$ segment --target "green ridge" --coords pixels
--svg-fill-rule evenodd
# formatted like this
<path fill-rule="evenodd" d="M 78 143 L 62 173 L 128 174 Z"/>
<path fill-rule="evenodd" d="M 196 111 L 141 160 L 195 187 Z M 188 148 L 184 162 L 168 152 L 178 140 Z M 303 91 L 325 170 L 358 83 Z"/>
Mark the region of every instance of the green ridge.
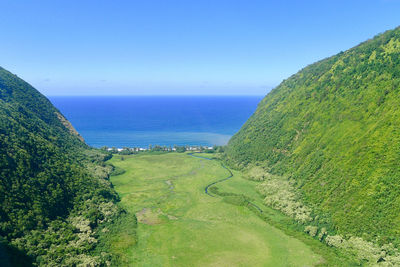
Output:
<path fill-rule="evenodd" d="M 0 239 L 0 254 L 2 262 L 10 262 L 14 265 L 27 265 L 32 264 L 60 266 L 91 262 L 101 262 L 101 258 L 90 255 L 96 241 L 95 233 L 97 225 L 110 219 L 112 215 L 118 213 L 114 203 L 118 197 L 108 180 L 109 168 L 104 163 L 108 155 L 90 149 L 71 125 L 47 99 L 31 86 L 16 76 L 0 67 Z"/>
<path fill-rule="evenodd" d="M 286 80 L 273 90 L 260 102 L 256 111 L 237 134 L 233 136 L 228 145 L 225 156 L 230 163 L 240 168 L 250 165 L 258 164 L 273 174 L 279 175 L 291 180 L 301 193 L 305 202 L 312 207 L 319 216 L 319 224 L 330 225 L 332 230 L 340 234 L 350 234 L 381 243 L 393 242 L 398 246 L 400 242 L 400 71 L 400 27 L 379 35 L 351 49 L 308 66 Z"/>

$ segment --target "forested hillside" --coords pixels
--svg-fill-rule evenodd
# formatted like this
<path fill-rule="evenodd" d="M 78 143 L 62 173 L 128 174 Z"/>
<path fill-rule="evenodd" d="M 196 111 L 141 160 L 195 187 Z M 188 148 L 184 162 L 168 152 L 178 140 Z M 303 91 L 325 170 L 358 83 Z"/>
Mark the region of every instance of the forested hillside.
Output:
<path fill-rule="evenodd" d="M 0 247 L 1 265 L 26 265 L 67 266 L 90 263 L 96 265 L 107 262 L 109 255 L 93 255 L 92 251 L 97 242 L 96 231 L 99 224 L 110 220 L 120 212 L 115 203 L 118 197 L 108 180 L 109 167 L 103 163 L 109 156 L 89 148 L 71 125 L 63 116 L 47 99 L 31 86 L 16 76 L 0 67 Z"/>
<path fill-rule="evenodd" d="M 286 80 L 268 94 L 261 102 L 256 111 L 237 134 L 229 142 L 225 156 L 232 164 L 244 169 L 256 168 L 266 173 L 259 178 L 266 181 L 265 186 L 260 185 L 260 192 L 266 196 L 266 203 L 287 211 L 289 204 L 279 204 L 280 200 L 271 198 L 279 189 L 270 189 L 274 186 L 273 177 L 281 177 L 280 185 L 288 187 L 287 193 L 293 194 L 288 203 L 296 199 L 296 193 L 301 201 L 306 207 L 304 221 L 330 231 L 331 235 L 354 236 L 380 244 L 400 244 L 400 72 L 400 27 L 379 35 L 351 49 L 308 66 Z M 377 261 L 385 260 L 377 256 Z"/>

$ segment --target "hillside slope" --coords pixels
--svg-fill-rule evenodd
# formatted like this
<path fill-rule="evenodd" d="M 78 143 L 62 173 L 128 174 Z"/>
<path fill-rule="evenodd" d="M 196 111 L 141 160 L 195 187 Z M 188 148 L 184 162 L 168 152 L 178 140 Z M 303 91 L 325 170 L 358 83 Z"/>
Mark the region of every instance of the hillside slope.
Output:
<path fill-rule="evenodd" d="M 268 94 L 260 103 L 256 111 L 237 134 L 233 136 L 227 147 L 226 156 L 231 163 L 240 167 L 257 164 L 269 172 L 287 178 L 300 192 L 305 203 L 313 208 L 321 225 L 328 225 L 339 234 L 350 234 L 381 243 L 393 242 L 398 246 L 400 242 L 400 63 L 400 28 L 386 32 L 351 49 L 308 66 L 286 80 Z"/>
<path fill-rule="evenodd" d="M 31 86 L 16 76 L 0 67 L 0 238 L 0 242 L 7 247 L 7 253 L 2 251 L 1 255 L 8 254 L 9 260 L 16 265 L 32 263 L 42 265 L 70 265 L 86 262 L 100 262 L 101 258 L 89 255 L 96 242 L 95 229 L 99 223 L 108 220 L 119 211 L 114 204 L 117 196 L 108 180 L 108 167 L 103 164 L 106 155 L 90 149 L 68 121 L 63 116 L 47 99 Z M 27 255 L 26 258 L 14 255 Z"/>

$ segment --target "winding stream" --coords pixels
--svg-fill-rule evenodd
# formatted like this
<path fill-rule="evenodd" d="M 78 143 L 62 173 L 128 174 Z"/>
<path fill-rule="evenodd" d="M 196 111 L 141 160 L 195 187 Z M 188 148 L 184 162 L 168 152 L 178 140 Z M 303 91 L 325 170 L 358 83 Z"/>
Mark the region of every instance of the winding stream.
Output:
<path fill-rule="evenodd" d="M 214 195 L 210 194 L 210 192 L 208 190 L 210 187 L 216 184 L 227 180 L 232 178 L 233 176 L 233 175 L 232 171 L 228 168 L 221 162 L 220 161 L 220 165 L 229 172 L 229 176 L 211 183 L 206 186 L 205 189 L 205 193 L 210 196 L 212 197 L 216 197 Z M 198 155 L 194 155 L 195 153 L 188 153 L 188 155 L 193 157 L 205 160 L 216 160 L 211 158 L 203 157 Z M 260 212 L 263 213 L 263 210 L 257 205 L 249 201 L 248 200 L 248 204 L 252 205 L 255 208 Z M 200 154 L 202 152 L 195 152 L 197 153 L 195 154 Z"/>

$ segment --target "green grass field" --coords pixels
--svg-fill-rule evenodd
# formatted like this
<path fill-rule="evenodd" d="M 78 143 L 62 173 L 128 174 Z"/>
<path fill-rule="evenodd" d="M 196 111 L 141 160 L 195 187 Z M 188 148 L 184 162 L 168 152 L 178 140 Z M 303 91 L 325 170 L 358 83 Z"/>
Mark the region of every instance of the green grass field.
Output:
<path fill-rule="evenodd" d="M 137 216 L 138 226 L 136 233 L 120 225 L 109 240 L 111 252 L 119 256 L 119 264 L 127 266 L 312 266 L 326 263 L 326 259 L 316 252 L 311 241 L 303 242 L 268 224 L 245 206 L 230 205 L 220 197 L 212 197 L 204 193 L 205 186 L 230 174 L 216 160 L 208 160 L 191 157 L 187 154 L 169 153 L 158 155 L 142 155 L 122 156 L 116 155 L 109 162 L 118 168 L 123 168 L 126 172 L 117 176 L 112 176 L 111 180 L 121 198 L 121 204 L 128 212 Z M 262 206 L 261 199 L 254 190 L 254 182 L 242 179 L 240 172 L 234 172 L 234 178 L 216 185 L 223 191 L 245 194 L 250 197 L 255 204 Z M 306 235 L 302 233 L 303 239 L 307 240 Z"/>

